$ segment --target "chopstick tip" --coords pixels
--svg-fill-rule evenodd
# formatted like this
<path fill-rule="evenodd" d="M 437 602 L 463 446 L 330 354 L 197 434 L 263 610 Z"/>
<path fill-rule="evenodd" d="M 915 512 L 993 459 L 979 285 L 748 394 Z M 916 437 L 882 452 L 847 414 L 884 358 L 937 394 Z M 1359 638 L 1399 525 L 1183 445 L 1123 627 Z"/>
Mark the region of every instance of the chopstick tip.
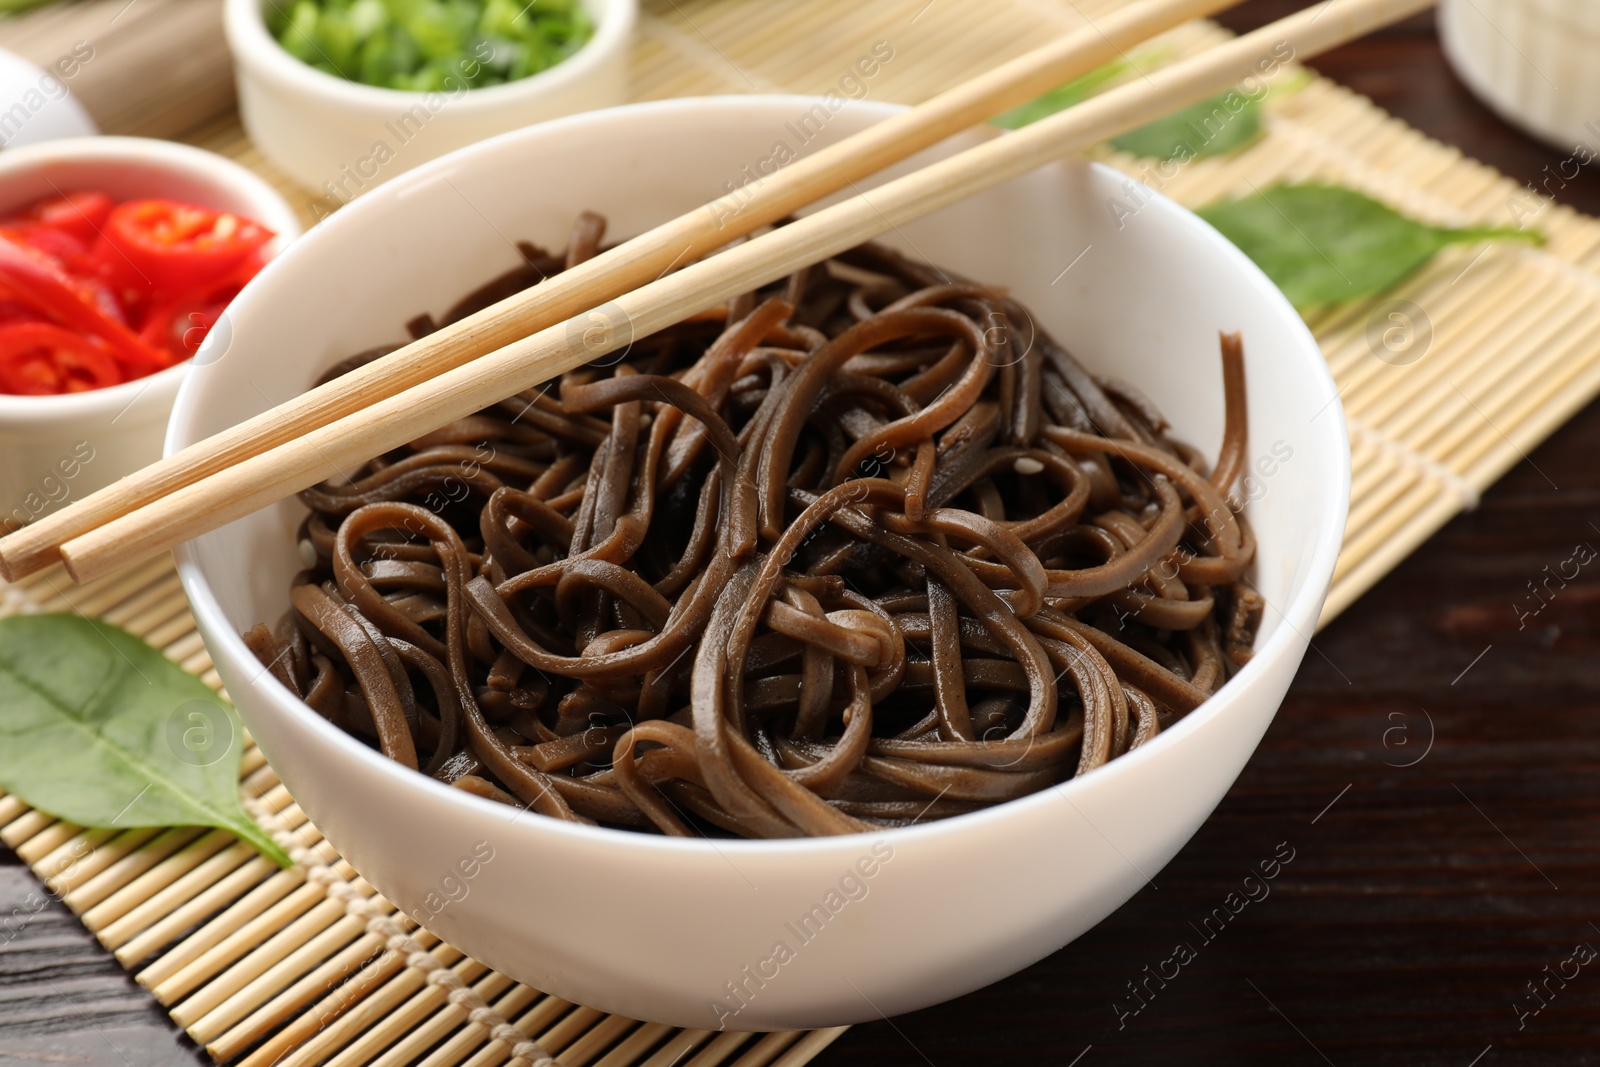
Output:
<path fill-rule="evenodd" d="M 12 583 L 39 571 L 57 561 L 59 557 L 56 545 L 48 541 L 40 542 L 32 526 L 24 526 L 0 538 L 0 581 Z"/>

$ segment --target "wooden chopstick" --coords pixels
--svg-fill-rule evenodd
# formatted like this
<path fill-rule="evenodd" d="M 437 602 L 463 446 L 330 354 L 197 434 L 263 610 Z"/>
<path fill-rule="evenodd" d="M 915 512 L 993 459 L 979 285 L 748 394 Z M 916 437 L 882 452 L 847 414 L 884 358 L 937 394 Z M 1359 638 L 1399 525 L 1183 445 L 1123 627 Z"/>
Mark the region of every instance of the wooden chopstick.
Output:
<path fill-rule="evenodd" d="M 1434 0 L 1328 0 L 1197 56 L 1153 73 L 1006 136 L 1002 136 L 808 216 L 615 298 L 599 326 L 580 317 L 545 329 L 302 436 L 294 442 L 243 461 L 69 541 L 60 550 L 68 571 L 77 581 L 87 581 L 223 525 L 507 397 L 534 386 L 713 305 L 832 256 L 906 222 L 1005 181 L 1073 150 L 1109 138 L 1215 93 L 1288 57 L 1303 59 L 1432 6 Z"/>
<path fill-rule="evenodd" d="M 742 190 L 735 204 L 725 199 L 708 203 L 525 291 L 412 343 L 376 361 L 149 466 L 0 540 L 0 576 L 12 581 L 56 561 L 60 544 L 187 485 L 524 337 L 598 305 L 839 190 L 952 135 L 1116 58 L 1127 48 L 1183 22 L 1236 5 L 1240 0 L 1142 0 L 953 88 L 904 113 L 796 161 Z"/>

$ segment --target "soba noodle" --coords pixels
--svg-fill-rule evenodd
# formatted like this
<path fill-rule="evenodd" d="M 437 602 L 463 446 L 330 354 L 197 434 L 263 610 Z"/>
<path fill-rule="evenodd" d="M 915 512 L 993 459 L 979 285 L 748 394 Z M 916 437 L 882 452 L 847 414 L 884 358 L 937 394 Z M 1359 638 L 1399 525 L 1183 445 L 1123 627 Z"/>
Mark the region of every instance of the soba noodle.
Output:
<path fill-rule="evenodd" d="M 836 834 L 952 816 L 1033 793 L 1125 754 L 1207 699 L 1249 655 L 1262 603 L 1244 581 L 1255 543 L 1230 489 L 1245 467 L 1246 409 L 1240 340 L 1221 338 L 1226 430 L 1213 471 L 1134 387 L 1091 375 L 1001 289 L 969 281 L 872 244 L 634 343 L 629 349 L 436 431 L 370 463 L 352 479 L 309 489 L 289 613 L 245 637 L 275 677 L 315 710 L 393 759 L 461 789 L 557 818 L 685 835 L 723 832 L 752 838 Z M 447 323 L 596 253 L 605 221 L 586 213 L 562 256 L 524 245 L 525 266 L 482 287 L 443 317 Z M 423 315 L 410 324 L 415 335 L 437 328 Z M 330 376 L 386 350 L 354 356 Z"/>

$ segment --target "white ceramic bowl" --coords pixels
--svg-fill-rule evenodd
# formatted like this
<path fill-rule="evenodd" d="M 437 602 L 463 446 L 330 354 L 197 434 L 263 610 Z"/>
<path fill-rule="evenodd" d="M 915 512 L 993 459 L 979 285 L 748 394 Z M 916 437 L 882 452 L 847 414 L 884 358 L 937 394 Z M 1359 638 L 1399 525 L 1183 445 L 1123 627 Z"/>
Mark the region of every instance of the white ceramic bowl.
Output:
<path fill-rule="evenodd" d="M 1243 330 L 1248 356 L 1252 456 L 1278 458 L 1257 468 L 1251 512 L 1260 540 L 1257 582 L 1270 603 L 1255 659 L 1213 699 L 1149 744 L 1078 780 L 985 812 L 882 834 L 774 842 L 688 840 L 563 824 L 454 791 L 385 759 L 304 707 L 255 663 L 238 633 L 285 610 L 301 507 L 289 500 L 181 547 L 179 571 L 215 664 L 257 741 L 313 821 L 368 880 L 410 914 L 427 907 L 434 932 L 498 970 L 566 998 L 633 1017 L 688 1026 L 778 1029 L 847 1023 L 919 1008 L 998 980 L 1061 947 L 1119 906 L 1172 857 L 1220 800 L 1265 731 L 1308 645 L 1340 545 L 1347 501 L 1348 449 L 1332 383 L 1316 344 L 1290 305 L 1244 256 L 1193 214 L 1156 195 L 1121 228 L 1106 203 L 1127 196 L 1122 174 L 1076 162 L 1057 164 L 901 229 L 890 242 L 980 279 L 1006 284 L 1085 362 L 1144 387 L 1184 437 L 1215 452 L 1223 424 L 1217 330 Z M 519 258 L 508 237 L 559 247 L 580 208 L 606 211 L 618 236 L 635 233 L 723 193 L 723 182 L 772 151 L 773 137 L 815 101 L 792 97 L 728 97 L 630 106 L 517 131 L 432 163 L 336 214 L 265 271 L 236 307 L 234 352 L 190 376 L 176 406 L 167 445 L 174 450 L 301 392 L 329 364 L 364 347 L 405 338 L 403 323 L 422 310 L 436 312 Z M 894 113 L 891 105 L 860 105 L 835 115 L 813 147 Z M 748 983 L 748 1005 L 732 1018 L 715 1010 L 733 983 Z M 801 917 L 843 902 L 808 942 L 795 935 Z M 451 871 L 475 850 L 494 854 L 463 887 Z M 794 959 L 771 962 L 781 940 Z"/>
<path fill-rule="evenodd" d="M 185 363 L 128 383 L 78 394 L 38 397 L 0 394 L 0 518 L 27 522 L 159 458 L 168 414 L 189 364 Z M 123 137 L 84 137 L 8 149 L 0 154 L 0 214 L 62 191 L 98 188 L 118 200 L 161 196 L 237 213 L 262 223 L 277 233 L 266 253 L 274 255 L 300 234 L 298 218 L 284 199 L 260 178 L 236 163 L 200 149 L 161 140 Z"/>
<path fill-rule="evenodd" d="M 293 179 L 342 204 L 404 171 L 466 145 L 535 122 L 622 103 L 627 99 L 629 56 L 638 0 L 582 0 L 596 31 L 578 52 L 550 69 L 508 84 L 441 94 L 402 91 L 360 84 L 313 68 L 288 53 L 272 37 L 261 16 L 265 0 L 225 0 L 225 33 L 235 61 L 239 107 L 246 131 L 262 152 Z"/>
<path fill-rule="evenodd" d="M 100 131 L 79 101 L 68 92 L 67 84 L 56 69 L 46 72 L 16 53 L 0 48 L 0 112 L 9 117 L 0 130 L 0 147 L 11 148 L 65 138 L 94 136 Z M 62 72 L 76 73 L 79 60 L 69 52 L 52 65 Z"/>
<path fill-rule="evenodd" d="M 1438 17 L 1441 40 L 1454 68 L 1468 86 L 1502 117 L 1565 152 L 1581 145 L 1592 155 L 1600 152 L 1600 6 L 1592 0 L 1442 0 Z"/>

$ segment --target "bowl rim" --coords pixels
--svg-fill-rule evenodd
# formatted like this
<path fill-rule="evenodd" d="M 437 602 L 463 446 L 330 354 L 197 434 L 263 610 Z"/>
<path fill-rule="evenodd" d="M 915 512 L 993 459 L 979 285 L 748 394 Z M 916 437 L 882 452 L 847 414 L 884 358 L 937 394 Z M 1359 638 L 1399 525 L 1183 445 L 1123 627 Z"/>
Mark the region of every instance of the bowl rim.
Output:
<path fill-rule="evenodd" d="M 288 201 L 262 177 L 235 161 L 194 146 L 154 138 L 100 135 L 61 139 L 8 149 L 0 154 L 0 181 L 30 170 L 65 164 L 127 162 L 200 178 L 235 192 L 252 205 L 252 217 L 275 231 L 270 259 L 274 259 L 302 233 L 300 219 Z M 21 426 L 89 419 L 113 413 L 119 418 L 152 389 L 158 395 L 174 393 L 193 360 L 187 360 L 148 375 L 105 388 L 76 393 L 36 396 L 0 393 L 0 426 Z M 0 204 L 0 212 L 22 205 Z"/>
<path fill-rule="evenodd" d="M 1104 776 L 1136 774 L 1145 763 L 1158 760 L 1225 711 L 1296 642 L 1314 630 L 1342 543 L 1348 509 L 1351 466 L 1347 428 L 1339 393 L 1319 344 L 1294 307 L 1252 260 L 1196 214 L 1157 191 L 1146 188 L 1146 207 L 1202 234 L 1262 300 L 1274 306 L 1300 344 L 1279 358 L 1297 358 L 1330 399 L 1324 407 L 1326 444 L 1335 477 L 1318 482 L 1317 491 L 1330 509 L 1328 525 L 1312 533 L 1304 578 L 1287 604 L 1266 606 L 1280 617 L 1278 627 L 1244 667 L 1201 705 L 1147 743 L 1091 771 L 1021 797 L 976 811 L 927 823 L 834 836 L 773 839 L 681 837 L 574 823 L 547 817 L 509 820 L 533 834 L 555 834 L 575 843 L 616 847 L 624 843 L 647 850 L 725 859 L 729 852 L 750 857 L 852 851 L 881 836 L 907 842 L 980 833 L 1000 822 L 1063 799 L 1081 814 L 1071 798 Z M 206 639 L 214 659 L 248 666 L 276 710 L 296 717 L 350 759 L 361 760 L 405 789 L 420 788 L 441 806 L 456 805 L 467 817 L 496 817 L 504 824 L 505 805 L 458 790 L 394 762 L 314 712 L 257 662 L 227 618 L 206 579 L 192 541 L 173 549 L 180 581 Z M 283 270 L 314 254 L 321 241 L 337 240 L 349 219 L 384 210 L 385 200 L 433 183 L 437 174 L 452 171 L 517 139 L 536 139 L 575 123 L 626 120 L 639 116 L 670 123 L 675 113 L 703 117 L 707 108 L 789 110 L 821 102 L 823 97 L 797 93 L 671 98 L 582 113 L 515 130 L 438 157 L 384 184 L 385 195 L 362 197 L 329 216 L 288 255 L 278 257 L 262 272 Z M 166 455 L 191 442 L 184 428 L 201 406 L 199 376 L 186 379 L 174 406 L 165 443 Z M 905 105 L 853 100 L 848 104 L 882 120 L 907 109 Z M 1121 183 L 1128 177 L 1105 163 L 1079 158 L 1085 168 Z"/>
<path fill-rule="evenodd" d="M 596 7 L 594 34 L 575 52 L 550 67 L 515 81 L 460 92 L 404 90 L 368 85 L 319 70 L 289 54 L 267 29 L 262 12 L 263 0 L 226 0 L 224 15 L 225 36 L 236 62 L 306 93 L 332 99 L 342 106 L 405 111 L 433 95 L 447 96 L 453 110 L 482 110 L 532 99 L 577 83 L 629 46 L 637 14 L 637 0 L 592 0 L 585 8 Z"/>

